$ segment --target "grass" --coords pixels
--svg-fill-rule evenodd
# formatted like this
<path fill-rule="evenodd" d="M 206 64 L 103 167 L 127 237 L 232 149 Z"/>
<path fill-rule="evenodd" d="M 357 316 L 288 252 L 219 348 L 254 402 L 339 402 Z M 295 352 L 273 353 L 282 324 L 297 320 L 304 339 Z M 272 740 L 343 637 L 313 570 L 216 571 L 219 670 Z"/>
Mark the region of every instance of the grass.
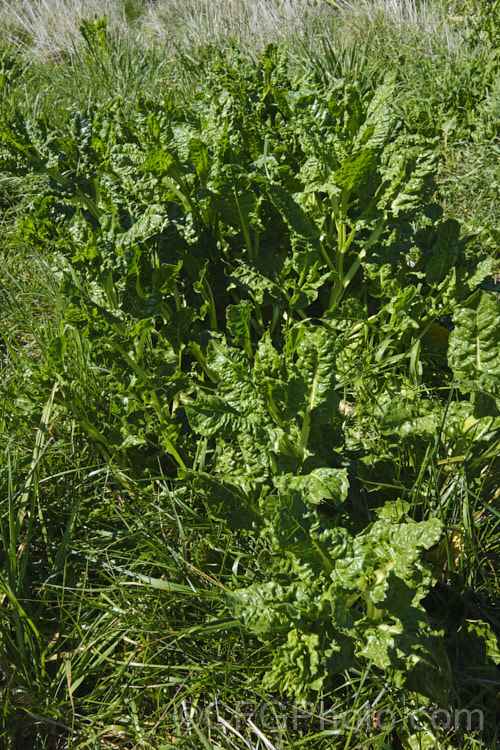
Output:
<path fill-rule="evenodd" d="M 208 0 L 195 0 L 189 3 L 173 0 L 169 2 L 149 2 L 145 0 L 97 0 L 69 3 L 65 0 L 13 0 L 9 0 L 2 6 L 3 37 L 33 57 L 48 61 L 73 55 L 81 40 L 80 28 L 82 23 L 97 16 L 106 15 L 109 32 L 118 45 L 129 45 L 138 51 L 149 50 L 153 45 L 171 58 L 177 51 L 192 54 L 209 45 L 223 46 L 230 40 L 235 40 L 247 54 L 255 54 L 270 42 L 290 41 L 295 38 L 302 38 L 323 28 L 331 11 L 321 2 L 301 5 L 289 0 L 278 2 L 263 0 L 237 0 L 216 4 Z"/>
<path fill-rule="evenodd" d="M 489 705 L 492 712 L 483 731 L 433 737 L 428 726 L 414 737 L 407 721 L 413 709 L 372 670 L 340 679 L 325 706 L 292 707 L 259 686 L 269 655 L 215 604 L 214 591 L 252 578 L 254 551 L 207 517 L 188 497 L 172 492 L 160 473 L 146 482 L 129 470 L 116 471 L 92 448 L 81 425 L 59 406 L 66 384 L 37 378 L 38 393 L 29 374 L 48 360 L 54 331 L 65 331 L 65 304 L 58 291 L 58 260 L 47 245 L 42 255 L 13 231 L 18 216 L 29 211 L 31 197 L 0 177 L 1 322 L 0 327 L 0 533 L 1 537 L 0 602 L 0 741 L 8 750 L 80 748 L 280 748 L 398 748 L 403 741 L 411 748 L 494 748 L 498 742 L 496 672 L 462 673 L 462 708 Z M 70 110 L 119 97 L 134 106 L 141 97 L 159 99 L 168 91 L 180 102 L 187 102 L 208 61 L 217 54 L 230 56 L 236 46 L 252 58 L 270 42 L 285 42 L 296 70 L 308 68 L 327 78 L 361 79 L 370 87 L 392 71 L 397 77 L 400 95 L 395 103 L 409 130 L 434 138 L 440 160 L 439 199 L 447 213 L 460 219 L 475 238 L 476 248 L 500 258 L 498 53 L 492 48 L 496 26 L 481 31 L 479 2 L 468 9 L 439 2 L 343 2 L 335 9 L 322 2 L 254 0 L 124 1 L 5 0 L 0 10 L 0 81 L 4 110 L 15 108 L 30 117 L 47 113 L 63 129 Z M 427 496 L 441 504 L 449 524 L 463 523 L 465 552 L 457 558 L 455 569 L 435 591 L 433 607 L 473 619 L 486 616 L 499 633 L 497 572 L 500 554 L 499 488 L 496 478 L 479 466 L 490 501 L 485 504 L 472 491 L 464 474 L 450 492 L 442 469 L 430 464 L 425 479 Z M 90 402 L 102 399 L 98 375 L 89 370 L 85 342 L 74 338 L 71 345 L 73 377 Z M 470 595 L 466 602 L 453 597 L 453 575 L 465 577 Z M 384 709 L 393 717 L 399 736 L 376 717 Z"/>

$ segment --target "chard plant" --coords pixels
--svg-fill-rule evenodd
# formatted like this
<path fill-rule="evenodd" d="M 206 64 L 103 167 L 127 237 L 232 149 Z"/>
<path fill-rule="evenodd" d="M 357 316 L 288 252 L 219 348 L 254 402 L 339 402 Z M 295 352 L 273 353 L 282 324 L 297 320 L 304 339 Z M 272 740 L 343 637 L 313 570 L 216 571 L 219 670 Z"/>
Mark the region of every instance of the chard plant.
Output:
<path fill-rule="evenodd" d="M 72 115 L 65 131 L 52 129 L 47 118 L 1 117 L 0 168 L 13 183 L 37 185 L 17 229 L 25 238 L 55 250 L 65 308 L 65 330 L 55 332 L 37 376 L 41 388 L 58 383 L 55 401 L 69 411 L 122 480 L 132 474 L 153 480 L 159 471 L 175 492 L 247 542 L 256 551 L 254 577 L 219 597 L 243 627 L 267 645 L 271 658 L 264 686 L 302 698 L 331 686 L 343 671 L 371 665 L 393 685 L 445 705 L 453 689 L 451 655 L 467 625 L 463 618 L 444 627 L 431 608 L 436 579 L 436 551 L 458 523 L 473 523 L 466 505 L 451 514 L 446 507 L 451 487 L 466 480 L 469 490 L 483 497 L 495 492 L 500 432 L 500 309 L 488 259 L 471 256 L 457 221 L 446 218 L 434 199 L 434 142 L 407 133 L 392 106 L 396 83 L 390 75 L 374 91 L 352 82 L 289 75 L 284 51 L 270 47 L 255 66 L 213 67 L 192 106 L 182 108 L 171 100 L 143 101 L 130 121 L 117 100 Z M 92 398 L 74 373 L 81 349 L 93 370 Z M 484 635 L 486 662 L 498 663 L 500 656 L 486 622 L 477 632 Z"/>

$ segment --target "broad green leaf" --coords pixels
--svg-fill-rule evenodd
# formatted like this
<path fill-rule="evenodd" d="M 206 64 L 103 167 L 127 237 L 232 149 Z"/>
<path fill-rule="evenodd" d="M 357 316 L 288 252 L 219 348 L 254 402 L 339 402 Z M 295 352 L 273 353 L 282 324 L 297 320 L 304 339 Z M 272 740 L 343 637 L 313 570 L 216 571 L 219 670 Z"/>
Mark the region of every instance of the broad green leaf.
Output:
<path fill-rule="evenodd" d="M 226 308 L 227 328 L 232 335 L 234 345 L 243 348 L 249 358 L 253 356 L 251 343 L 250 320 L 252 314 L 253 308 L 252 304 L 247 300 L 237 305 L 231 305 Z"/>
<path fill-rule="evenodd" d="M 419 436 L 434 436 L 438 430 L 442 421 L 442 414 L 439 406 L 431 401 L 423 401 L 415 395 L 412 399 L 400 396 L 393 398 L 384 410 L 383 416 L 379 423 L 380 432 L 385 435 L 395 434 L 403 438 Z"/>
<path fill-rule="evenodd" d="M 318 294 L 320 289 L 336 278 L 336 273 L 325 269 L 324 262 L 318 259 L 318 255 L 317 250 L 303 250 L 300 248 L 293 253 L 292 264 L 295 274 L 290 274 L 284 283 L 288 293 L 289 299 L 288 303 L 291 308 L 297 310 L 305 309 L 318 298 Z M 299 279 L 299 283 L 296 282 L 297 275 Z"/>
<path fill-rule="evenodd" d="M 233 615 L 238 618 L 249 631 L 264 639 L 271 638 L 277 633 L 281 632 L 286 633 L 289 628 L 290 619 L 287 610 L 287 603 L 295 598 L 293 588 L 282 586 L 274 581 L 269 583 L 256 584 L 225 595 L 224 600 Z"/>
<path fill-rule="evenodd" d="M 270 471 L 282 434 L 277 415 L 272 399 L 272 384 L 268 384 L 261 370 L 261 377 L 254 373 L 253 365 L 241 350 L 227 346 L 226 342 L 213 339 L 209 344 L 206 360 L 208 371 L 218 379 L 216 394 L 200 388 L 195 402 L 186 406 L 186 412 L 191 428 L 199 434 L 218 440 L 219 450 L 217 462 L 218 470 L 226 473 L 247 474 L 257 480 L 264 481 Z"/>
<path fill-rule="evenodd" d="M 368 105 L 364 121 L 360 126 L 355 139 L 355 146 L 374 149 L 381 149 L 387 142 L 389 138 L 393 138 L 398 126 L 398 121 L 394 109 L 394 102 L 396 83 L 394 74 L 390 73 L 386 75 L 382 84 L 377 87 Z"/>
<path fill-rule="evenodd" d="M 262 426 L 270 422 L 270 417 L 265 419 L 267 410 L 258 386 L 253 376 L 252 364 L 242 351 L 234 347 L 230 347 L 223 341 L 218 341 L 214 339 L 210 341 L 207 353 L 207 363 L 210 369 L 218 375 L 220 381 L 219 386 L 219 394 L 237 411 L 261 421 Z"/>
<path fill-rule="evenodd" d="M 438 225 L 438 233 L 437 240 L 432 250 L 432 256 L 428 261 L 425 268 L 426 278 L 427 282 L 432 285 L 437 285 L 444 279 L 449 271 L 454 265 L 457 259 L 458 251 L 458 240 L 460 232 L 460 225 L 455 219 L 449 219 Z"/>
<path fill-rule="evenodd" d="M 323 424 L 332 422 L 337 418 L 340 399 L 336 391 L 336 362 L 338 354 L 338 343 L 334 335 L 325 328 L 302 325 L 291 331 L 287 346 L 295 354 L 296 358 L 293 364 L 288 393 L 287 413 L 293 412 L 302 416 L 302 422 L 299 452 L 305 457 L 310 432 Z"/>
<path fill-rule="evenodd" d="M 333 469 L 325 467 L 313 470 L 310 474 L 297 476 L 289 475 L 285 475 L 276 479 L 276 486 L 283 491 L 298 490 L 303 496 L 307 504 L 318 505 L 325 501 L 331 501 L 336 505 L 341 505 L 347 498 L 349 487 L 349 481 L 346 469 Z"/>
<path fill-rule="evenodd" d="M 408 511 L 410 510 L 410 503 L 399 498 L 396 500 L 387 502 L 380 508 L 376 509 L 377 518 L 387 520 L 387 522 L 396 523 L 406 520 Z"/>
<path fill-rule="evenodd" d="M 477 664 L 482 663 L 488 669 L 488 662 L 497 666 L 500 665 L 500 641 L 490 625 L 483 621 L 466 619 L 462 621 L 458 636 L 459 644 L 462 649 L 471 651 L 474 655 L 471 652 L 470 664 Z M 484 658 L 486 655 L 486 665 Z M 495 670 L 490 670 L 493 674 Z"/>
<path fill-rule="evenodd" d="M 292 694 L 301 699 L 310 691 L 320 691 L 327 677 L 326 666 L 323 661 L 325 657 L 324 647 L 319 634 L 315 633 L 305 633 L 298 630 L 292 630 L 288 633 L 286 645 L 278 650 L 272 667 L 264 677 L 264 686 L 270 690 L 278 690 Z"/>
<path fill-rule="evenodd" d="M 172 153 L 167 152 L 162 149 L 156 149 L 158 150 L 153 150 L 148 153 L 143 163 L 143 167 L 144 171 L 149 171 L 157 173 L 160 176 L 167 173 L 174 162 L 174 157 Z"/>
<path fill-rule="evenodd" d="M 490 293 L 479 290 L 454 314 L 455 327 L 450 335 L 449 342 L 448 361 L 456 380 L 462 383 L 466 390 L 479 390 L 483 388 L 497 395 L 500 389 L 500 302 Z"/>
<path fill-rule="evenodd" d="M 282 497 L 273 526 L 273 533 L 275 541 L 287 556 L 291 555 L 296 558 L 299 565 L 304 562 L 313 567 L 316 572 L 325 571 L 329 576 L 334 567 L 334 561 L 346 552 L 346 540 L 343 534 L 328 523 L 326 519 L 310 507 L 301 492 L 292 490 Z"/>
<path fill-rule="evenodd" d="M 290 230 L 300 237 L 313 242 L 320 234 L 319 230 L 315 224 L 305 212 L 294 200 L 285 188 L 278 184 L 267 183 L 265 189 L 271 201 L 279 212 L 283 220 Z"/>
<path fill-rule="evenodd" d="M 128 231 L 117 235 L 116 242 L 117 251 L 121 252 L 138 244 L 145 242 L 153 236 L 161 233 L 168 222 L 168 218 L 165 214 L 162 205 L 154 205 L 147 208 L 140 218 L 138 219 Z"/>
<path fill-rule="evenodd" d="M 250 187 L 250 180 L 244 172 L 238 171 L 235 166 L 218 175 L 211 185 L 213 196 L 212 200 L 215 208 L 219 213 L 221 221 L 231 226 L 243 230 L 247 245 L 252 243 L 249 234 L 252 216 L 255 211 L 257 203 L 257 197 Z"/>
<path fill-rule="evenodd" d="M 334 177 L 335 181 L 340 188 L 348 194 L 357 193 L 371 181 L 374 170 L 376 169 L 377 159 L 375 152 L 371 149 L 366 148 L 359 153 L 352 156 L 336 171 Z"/>
<path fill-rule="evenodd" d="M 210 167 L 210 159 L 207 145 L 199 138 L 192 138 L 189 142 L 189 151 L 190 157 L 195 167 L 196 172 L 199 178 L 204 182 L 207 180 Z"/>
<path fill-rule="evenodd" d="M 180 478 L 191 478 L 193 488 L 202 498 L 210 514 L 214 519 L 224 522 L 230 529 L 245 529 L 250 530 L 258 527 L 261 523 L 257 509 L 256 502 L 259 490 L 252 486 L 248 481 L 241 486 L 234 484 L 222 477 L 218 478 L 202 472 L 180 472 Z"/>
<path fill-rule="evenodd" d="M 210 437 L 218 435 L 230 438 L 236 437 L 248 428 L 247 421 L 244 415 L 236 408 L 230 405 L 226 400 L 215 394 L 205 393 L 200 390 L 195 404 L 186 406 L 186 412 L 191 428 L 196 432 L 205 437 Z"/>
<path fill-rule="evenodd" d="M 235 266 L 231 268 L 231 272 L 228 275 L 228 286 L 229 290 L 235 288 L 252 298 L 257 304 L 262 305 L 266 296 L 270 296 L 278 300 L 282 295 L 280 294 L 281 278 L 284 266 L 284 261 L 280 258 L 273 258 L 274 262 L 272 265 L 268 264 L 264 265 L 259 258 L 250 263 L 243 259 Z"/>

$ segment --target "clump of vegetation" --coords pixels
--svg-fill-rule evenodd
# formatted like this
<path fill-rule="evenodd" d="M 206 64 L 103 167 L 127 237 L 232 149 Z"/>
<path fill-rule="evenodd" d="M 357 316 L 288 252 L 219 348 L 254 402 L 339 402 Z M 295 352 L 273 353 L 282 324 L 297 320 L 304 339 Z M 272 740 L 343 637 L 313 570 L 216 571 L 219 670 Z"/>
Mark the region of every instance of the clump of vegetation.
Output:
<path fill-rule="evenodd" d="M 26 19 L 40 15 L 49 34 L 48 6 L 10 2 L 2 11 L 13 20 L 2 58 L 0 140 L 3 276 L 0 338 L 2 469 L 0 600 L 0 655 L 3 741 L 12 748 L 133 747 L 329 747 L 480 748 L 495 744 L 500 625 L 498 618 L 500 383 L 500 301 L 495 281 L 498 227 L 485 209 L 496 183 L 475 170 L 473 204 L 464 160 L 481 158 L 494 175 L 494 54 L 487 70 L 468 70 L 495 38 L 494 2 L 485 18 L 445 5 L 414 6 L 254 4 L 123 3 L 75 14 L 72 28 L 60 34 L 57 55 L 45 55 Z M 184 13 L 185 47 L 159 45 L 162 30 Z M 433 47 L 438 31 L 447 36 L 447 55 Z M 363 46 L 357 43 L 361 18 L 370 30 Z M 211 49 L 193 35 L 211 29 Z M 36 100 L 23 94 L 22 80 L 40 93 Z M 421 36 L 401 33 L 425 19 Z M 244 30 L 252 31 L 252 43 L 237 49 Z"/>

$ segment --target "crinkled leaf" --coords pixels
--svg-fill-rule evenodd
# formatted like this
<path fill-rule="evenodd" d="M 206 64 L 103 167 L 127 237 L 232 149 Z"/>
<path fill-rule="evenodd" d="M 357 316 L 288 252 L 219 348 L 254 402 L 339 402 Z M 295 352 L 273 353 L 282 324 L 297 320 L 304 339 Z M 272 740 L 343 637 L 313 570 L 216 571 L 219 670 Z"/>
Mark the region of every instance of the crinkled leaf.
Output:
<path fill-rule="evenodd" d="M 325 467 L 313 470 L 310 474 L 296 476 L 292 475 L 285 475 L 276 480 L 276 485 L 281 491 L 298 490 L 304 498 L 306 503 L 313 505 L 318 505 L 325 501 L 330 501 L 337 505 L 342 504 L 347 498 L 349 487 L 349 481 L 346 469 L 334 469 Z"/>
<path fill-rule="evenodd" d="M 189 142 L 189 154 L 192 162 L 193 162 L 196 172 L 200 178 L 205 181 L 208 176 L 210 165 L 210 158 L 207 145 L 199 138 L 192 138 Z"/>
<path fill-rule="evenodd" d="M 245 350 L 248 356 L 252 356 L 250 329 L 250 320 L 253 309 L 252 305 L 247 299 L 238 305 L 231 305 L 226 308 L 227 326 L 229 331 L 232 335 L 234 345 L 240 347 Z"/>
<path fill-rule="evenodd" d="M 232 406 L 224 399 L 217 395 L 200 391 L 195 404 L 186 406 L 186 412 L 191 428 L 196 432 L 205 437 L 210 437 L 218 435 L 230 438 L 236 437 L 247 428 L 246 418 L 238 409 Z"/>
<path fill-rule="evenodd" d="M 338 341 L 333 333 L 324 328 L 318 327 L 311 327 L 303 325 L 294 331 L 289 341 L 289 345 L 296 355 L 289 387 L 289 396 L 288 409 L 308 417 L 310 424 L 316 426 L 333 421 L 338 414 L 338 407 L 340 400 L 335 388 L 336 384 L 336 362 L 338 354 Z"/>
<path fill-rule="evenodd" d="M 479 290 L 454 314 L 455 327 L 449 337 L 448 362 L 455 378 L 465 390 L 485 389 L 495 394 L 500 393 L 500 302 L 490 293 Z"/>
<path fill-rule="evenodd" d="M 319 634 L 315 633 L 305 633 L 298 630 L 289 630 L 286 644 L 278 649 L 271 669 L 266 673 L 263 685 L 270 690 L 277 689 L 283 692 L 296 695 L 299 699 L 303 697 L 305 692 L 310 690 L 317 691 L 321 690 L 327 676 L 326 668 L 323 662 L 324 656 L 324 651 Z"/>
<path fill-rule="evenodd" d="M 153 236 L 160 233 L 169 221 L 161 205 L 154 205 L 147 208 L 144 212 L 128 231 L 118 234 L 116 240 L 116 246 L 118 250 L 122 252 L 127 249 L 144 242 Z"/>
<path fill-rule="evenodd" d="M 202 498 L 211 516 L 215 519 L 223 522 L 232 529 L 244 529 L 249 530 L 259 527 L 261 522 L 257 509 L 257 498 L 259 491 L 247 481 L 238 486 L 222 477 L 217 477 L 201 472 L 180 472 L 180 477 L 191 477 L 193 488 Z"/>
<path fill-rule="evenodd" d="M 377 158 L 375 152 L 371 149 L 365 148 L 359 154 L 355 154 L 345 161 L 339 169 L 335 173 L 334 178 L 337 185 L 348 194 L 353 193 L 358 193 L 362 188 L 366 187 L 367 183 L 371 180 L 377 164 Z"/>
<path fill-rule="evenodd" d="M 238 618 L 249 631 L 264 639 L 268 639 L 281 632 L 288 632 L 290 620 L 286 607 L 287 603 L 293 599 L 293 590 L 289 587 L 284 587 L 272 581 L 267 583 L 257 584 L 224 595 L 223 599 L 233 615 Z"/>
<path fill-rule="evenodd" d="M 389 138 L 393 138 L 397 127 L 397 117 L 394 111 L 394 100 L 396 83 L 394 74 L 387 74 L 383 83 L 377 87 L 368 105 L 365 119 L 359 128 L 355 141 L 356 146 L 368 147 L 372 149 L 378 149 L 384 146 Z"/>
<path fill-rule="evenodd" d="M 455 219 L 449 219 L 438 225 L 437 240 L 432 250 L 432 256 L 427 262 L 425 269 L 426 279 L 429 284 L 436 285 L 440 283 L 446 276 L 449 271 L 454 265 L 457 259 L 458 251 L 458 240 L 460 232 L 460 225 Z"/>
<path fill-rule="evenodd" d="M 390 401 L 379 424 L 380 432 L 385 435 L 394 434 L 404 438 L 426 435 L 431 436 L 435 435 L 442 421 L 442 415 L 433 402 L 424 402 L 420 399 L 411 401 L 400 397 L 396 397 Z"/>
<path fill-rule="evenodd" d="M 254 213 L 257 203 L 257 197 L 250 187 L 250 183 L 246 174 L 231 167 L 224 173 L 218 175 L 212 184 L 211 189 L 214 195 L 212 200 L 215 208 L 219 213 L 222 221 L 232 227 L 241 229 L 245 232 L 248 232 L 252 214 Z"/>
<path fill-rule="evenodd" d="M 266 187 L 266 191 L 270 199 L 279 212 L 287 226 L 297 235 L 307 240 L 315 240 L 320 234 L 319 230 L 315 224 L 300 206 L 296 202 L 285 188 L 278 184 L 267 183 Z"/>
<path fill-rule="evenodd" d="M 260 258 L 252 262 L 247 262 L 243 260 L 231 269 L 231 273 L 228 277 L 228 286 L 229 290 L 235 288 L 250 296 L 258 304 L 263 304 L 265 296 L 269 295 L 275 298 L 280 297 L 280 289 L 279 287 L 284 266 L 284 260 L 278 256 L 271 259 L 265 265 Z"/>

